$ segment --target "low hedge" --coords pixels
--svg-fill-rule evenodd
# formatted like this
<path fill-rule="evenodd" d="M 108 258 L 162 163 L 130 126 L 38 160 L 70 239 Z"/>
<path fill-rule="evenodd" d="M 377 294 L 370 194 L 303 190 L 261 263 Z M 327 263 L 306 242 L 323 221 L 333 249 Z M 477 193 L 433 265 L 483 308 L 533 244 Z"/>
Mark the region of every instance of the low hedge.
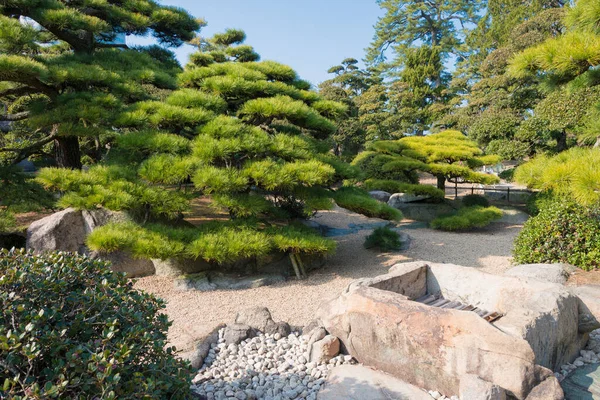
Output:
<path fill-rule="evenodd" d="M 485 207 L 489 207 L 490 205 L 489 200 L 483 196 L 474 194 L 470 194 L 472 195 L 467 195 L 462 198 L 462 202 L 463 206 L 467 207 L 478 206 Z"/>
<path fill-rule="evenodd" d="M 574 203 L 555 201 L 544 206 L 536 217 L 528 219 L 515 241 L 514 258 L 517 263 L 569 263 L 585 270 L 589 270 L 600 267 L 600 209 L 596 207 L 585 207 Z"/>
<path fill-rule="evenodd" d="M 349 187 L 344 187 L 336 191 L 334 201 L 341 207 L 369 217 L 373 217 L 388 220 L 400 220 L 404 217 L 401 211 L 386 204 L 372 198 L 367 192 L 357 188 Z"/>
<path fill-rule="evenodd" d="M 0 398 L 21 399 L 165 399 L 192 399 L 190 388 L 192 372 L 189 364 L 175 357 L 175 348 L 167 346 L 167 333 L 170 323 L 161 311 L 165 306 L 162 300 L 132 288 L 123 274 L 112 273 L 107 262 L 90 259 L 84 256 L 60 252 L 37 255 L 20 250 L 0 250 L 0 357 Z"/>
<path fill-rule="evenodd" d="M 502 217 L 502 211 L 495 207 L 489 207 L 474 206 L 470 207 L 464 207 L 460 209 L 454 214 L 439 217 L 430 222 L 430 228 L 447 231 L 461 231 L 485 227 L 495 220 Z"/>

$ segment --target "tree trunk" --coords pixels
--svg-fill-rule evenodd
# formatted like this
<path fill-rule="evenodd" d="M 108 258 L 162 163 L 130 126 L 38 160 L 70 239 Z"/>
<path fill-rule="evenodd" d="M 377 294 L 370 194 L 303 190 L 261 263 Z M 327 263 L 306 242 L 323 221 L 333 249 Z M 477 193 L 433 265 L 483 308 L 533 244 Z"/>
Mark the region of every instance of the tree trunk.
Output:
<path fill-rule="evenodd" d="M 57 166 L 62 168 L 79 169 L 82 167 L 81 160 L 81 156 L 78 138 L 75 136 L 71 136 L 67 137 L 59 137 L 54 140 L 55 150 L 55 154 Z"/>
<path fill-rule="evenodd" d="M 566 150 L 567 146 L 567 135 L 565 131 L 562 131 L 557 139 L 557 152 L 560 152 Z"/>
<path fill-rule="evenodd" d="M 441 175 L 437 175 L 437 188 L 445 192 L 445 184 L 446 180 L 445 176 Z"/>

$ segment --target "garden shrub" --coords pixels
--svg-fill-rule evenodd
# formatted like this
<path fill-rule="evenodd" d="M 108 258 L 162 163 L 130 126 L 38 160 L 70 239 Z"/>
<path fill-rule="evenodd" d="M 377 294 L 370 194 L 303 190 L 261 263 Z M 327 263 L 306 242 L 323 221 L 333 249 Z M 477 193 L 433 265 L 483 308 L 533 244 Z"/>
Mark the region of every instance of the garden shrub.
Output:
<path fill-rule="evenodd" d="M 517 168 L 512 168 L 504 170 L 498 174 L 498 177 L 506 181 L 507 182 L 513 182 L 514 180 L 514 176 L 516 169 Z"/>
<path fill-rule="evenodd" d="M 374 199 L 366 192 L 357 188 L 347 187 L 336 190 L 335 198 L 335 202 L 341 207 L 360 214 L 370 217 L 380 218 L 388 220 L 401 220 L 403 217 L 402 213 L 397 209 Z"/>
<path fill-rule="evenodd" d="M 600 209 L 596 207 L 586 207 L 572 203 L 555 201 L 542 208 L 538 215 L 528 220 L 515 241 L 514 258 L 517 263 L 569 263 L 585 270 L 589 270 L 600 266 Z"/>
<path fill-rule="evenodd" d="M 483 196 L 479 195 L 471 194 L 473 195 L 467 195 L 462 198 L 462 203 L 464 207 L 478 206 L 485 207 L 490 207 L 489 200 Z"/>
<path fill-rule="evenodd" d="M 166 315 L 159 312 L 165 307 L 163 300 L 132 288 L 123 274 L 113 273 L 106 262 L 74 254 L 59 252 L 37 255 L 21 250 L 0 250 L 0 305 L 2 309 L 0 329 L 0 398 L 23 399 L 142 399 L 190 399 L 191 369 L 188 363 L 176 358 L 173 347 L 166 348 L 169 323 Z"/>
<path fill-rule="evenodd" d="M 529 215 L 534 216 L 538 215 L 540 211 L 550 205 L 556 201 L 551 192 L 536 192 L 527 198 L 526 205 L 526 210 Z"/>
<path fill-rule="evenodd" d="M 494 206 L 490 207 L 472 206 L 470 207 L 464 207 L 458 210 L 455 214 L 438 217 L 430 223 L 431 228 L 447 231 L 459 231 L 485 227 L 495 220 L 502 217 L 502 211 Z"/>
<path fill-rule="evenodd" d="M 377 247 L 382 251 L 397 251 L 402 249 L 402 243 L 399 234 L 387 226 L 383 227 L 379 227 L 373 230 L 373 231 L 366 239 L 364 245 L 365 248 L 373 248 Z"/>

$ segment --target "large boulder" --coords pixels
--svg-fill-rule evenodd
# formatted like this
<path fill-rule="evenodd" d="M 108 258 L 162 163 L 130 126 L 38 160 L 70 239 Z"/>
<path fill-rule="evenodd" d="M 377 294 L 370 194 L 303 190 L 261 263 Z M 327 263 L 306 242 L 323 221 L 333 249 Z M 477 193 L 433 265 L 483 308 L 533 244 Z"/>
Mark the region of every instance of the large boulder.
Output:
<path fill-rule="evenodd" d="M 561 284 L 565 284 L 573 271 L 577 268 L 568 264 L 557 263 L 555 264 L 525 264 L 516 266 L 506 271 L 504 275 L 526 278 L 531 278 L 553 283 Z"/>
<path fill-rule="evenodd" d="M 386 400 L 390 399 L 399 400 L 431 400 L 432 398 L 428 393 L 412 385 L 387 374 L 359 365 L 342 365 L 332 369 L 317 396 L 317 400 Z"/>
<path fill-rule="evenodd" d="M 369 192 L 369 195 L 373 198 L 379 201 L 386 203 L 388 202 L 391 196 L 391 194 L 385 191 L 378 190 L 374 190 Z"/>
<path fill-rule="evenodd" d="M 462 377 L 466 374 L 473 374 L 519 399 L 524 399 L 533 388 L 552 374 L 551 370 L 575 359 L 587 340 L 587 333 L 578 332 L 579 300 L 568 292 L 564 286 L 534 279 L 490 275 L 474 269 L 447 264 L 421 263 L 396 264 L 385 276 L 355 281 L 341 296 L 322 305 L 318 313 L 326 331 L 340 339 L 345 349 L 359 362 L 374 367 L 418 386 L 448 394 L 458 394 Z M 451 301 L 502 314 L 501 318 L 491 324 L 473 312 L 429 306 L 412 300 L 436 293 Z"/>
<path fill-rule="evenodd" d="M 558 379 L 554 376 L 549 377 L 533 389 L 529 394 L 526 400 L 564 400 L 565 396 Z"/>
<path fill-rule="evenodd" d="M 578 324 L 580 332 L 589 332 L 600 328 L 600 286 L 594 285 L 581 285 L 583 286 L 569 287 L 570 292 L 578 298 L 579 302 L 579 317 Z"/>
<path fill-rule="evenodd" d="M 124 221 L 128 219 L 124 213 L 120 212 L 115 212 L 102 208 L 94 210 L 78 210 L 71 208 L 66 209 L 43 218 L 32 223 L 27 230 L 27 235 L 26 248 L 36 252 L 51 251 L 61 251 L 78 252 L 84 254 L 89 253 L 85 243 L 87 237 L 93 230 L 110 222 Z"/>
<path fill-rule="evenodd" d="M 498 386 L 483 380 L 476 375 L 468 374 L 463 376 L 460 383 L 460 399 L 479 400 L 506 400 L 506 394 L 504 390 Z"/>
<path fill-rule="evenodd" d="M 432 196 L 421 195 L 417 195 L 406 193 L 396 193 L 391 195 L 388 201 L 388 205 L 392 207 L 399 208 L 403 205 L 407 203 L 419 202 L 425 200 L 430 199 Z"/>

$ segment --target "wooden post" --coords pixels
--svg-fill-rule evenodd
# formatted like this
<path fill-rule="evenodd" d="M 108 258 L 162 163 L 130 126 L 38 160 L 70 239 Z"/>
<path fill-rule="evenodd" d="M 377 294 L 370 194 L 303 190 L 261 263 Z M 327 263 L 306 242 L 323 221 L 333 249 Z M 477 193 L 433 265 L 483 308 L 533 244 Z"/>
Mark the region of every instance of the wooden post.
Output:
<path fill-rule="evenodd" d="M 459 198 L 458 197 L 457 182 L 456 180 L 455 182 L 455 199 Z"/>
<path fill-rule="evenodd" d="M 472 186 L 471 191 L 471 195 L 475 194 L 474 193 L 474 186 Z"/>
<path fill-rule="evenodd" d="M 507 202 L 510 202 L 510 187 L 507 187 Z"/>

